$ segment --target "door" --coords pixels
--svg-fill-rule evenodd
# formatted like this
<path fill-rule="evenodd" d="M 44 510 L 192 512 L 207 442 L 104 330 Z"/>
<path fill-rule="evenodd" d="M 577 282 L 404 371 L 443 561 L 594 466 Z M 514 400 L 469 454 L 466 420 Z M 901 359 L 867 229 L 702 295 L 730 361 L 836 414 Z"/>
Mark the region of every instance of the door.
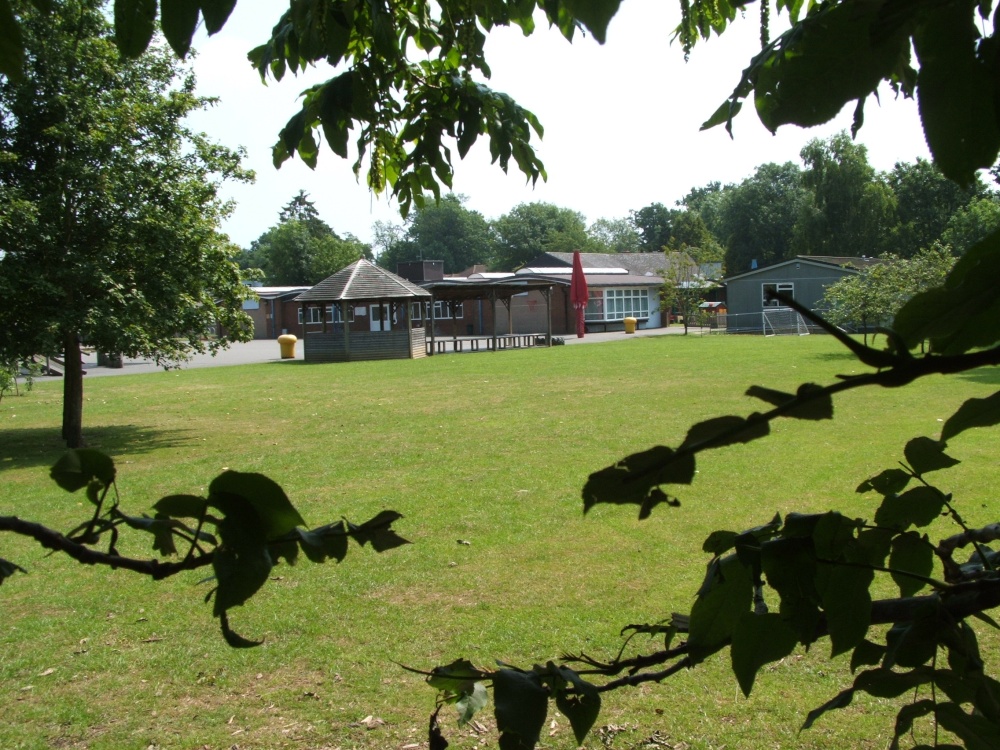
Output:
<path fill-rule="evenodd" d="M 389 303 L 369 305 L 370 321 L 370 330 L 373 331 L 391 330 L 391 318 L 389 312 Z"/>

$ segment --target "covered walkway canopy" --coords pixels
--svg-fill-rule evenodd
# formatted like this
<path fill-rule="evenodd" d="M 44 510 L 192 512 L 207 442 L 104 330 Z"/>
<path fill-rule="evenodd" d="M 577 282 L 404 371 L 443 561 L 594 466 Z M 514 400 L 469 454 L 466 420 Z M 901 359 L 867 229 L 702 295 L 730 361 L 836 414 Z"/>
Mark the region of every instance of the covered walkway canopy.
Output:
<path fill-rule="evenodd" d="M 490 335 L 492 342 L 491 348 L 495 351 L 497 347 L 497 301 L 501 302 L 506 307 L 508 318 L 508 330 L 513 330 L 511 323 L 511 298 L 538 289 L 546 301 L 546 318 L 545 345 L 552 346 L 551 290 L 556 285 L 569 285 L 569 279 L 535 276 L 527 277 L 506 273 L 482 273 L 464 277 L 448 277 L 438 280 L 420 282 L 421 287 L 430 292 L 432 297 L 430 325 L 431 346 L 429 351 L 434 352 L 435 332 L 434 301 L 461 302 L 468 300 L 484 300 L 490 302 L 492 323 Z M 457 339 L 457 333 L 452 337 Z"/>

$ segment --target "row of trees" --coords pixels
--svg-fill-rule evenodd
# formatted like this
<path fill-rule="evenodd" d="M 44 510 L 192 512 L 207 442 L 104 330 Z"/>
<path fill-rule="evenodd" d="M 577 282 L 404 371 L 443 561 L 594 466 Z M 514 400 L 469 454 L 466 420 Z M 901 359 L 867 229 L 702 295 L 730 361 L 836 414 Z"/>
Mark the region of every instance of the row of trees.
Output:
<path fill-rule="evenodd" d="M 749 270 L 754 261 L 763 266 L 799 255 L 910 257 L 937 242 L 948 245 L 957 256 L 1000 224 L 1000 199 L 980 178 L 964 189 L 946 178 L 927 160 L 897 164 L 890 173 L 878 173 L 868 162 L 866 148 L 842 132 L 827 140 L 813 140 L 801 151 L 802 166 L 793 163 L 760 165 L 753 175 L 736 184 L 713 183 L 691 189 L 673 208 L 658 202 L 631 211 L 627 217 L 598 219 L 589 225 L 583 213 L 544 202 L 523 203 L 492 221 L 465 206 L 465 197 L 448 194 L 411 212 L 404 223 L 377 222 L 373 229 L 373 250 L 380 264 L 393 271 L 399 261 L 426 259 L 444 260 L 445 271 L 451 274 L 480 263 L 494 270 L 514 270 L 543 253 L 572 251 L 614 253 L 685 251 L 700 262 L 723 261 L 727 274 Z M 270 243 L 271 229 L 254 246 Z"/>

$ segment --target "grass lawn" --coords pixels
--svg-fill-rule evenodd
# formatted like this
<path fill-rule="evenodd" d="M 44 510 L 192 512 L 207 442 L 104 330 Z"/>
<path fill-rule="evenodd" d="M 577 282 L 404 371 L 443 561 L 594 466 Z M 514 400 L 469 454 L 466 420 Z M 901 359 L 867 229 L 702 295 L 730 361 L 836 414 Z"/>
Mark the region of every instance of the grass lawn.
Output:
<path fill-rule="evenodd" d="M 115 458 L 125 511 L 141 512 L 166 493 L 201 493 L 223 468 L 264 472 L 280 483 L 311 526 L 345 517 L 359 522 L 388 507 L 405 514 L 395 527 L 414 544 L 380 555 L 354 545 L 343 564 L 279 566 L 261 594 L 229 616 L 235 630 L 266 644 L 239 652 L 224 645 L 196 573 L 155 584 L 128 573 L 84 568 L 11 535 L 0 540 L 0 555 L 29 569 L 0 588 L 0 749 L 23 748 L 405 748 L 423 743 L 435 693 L 395 663 L 427 668 L 464 656 L 487 667 L 497 660 L 527 666 L 573 652 L 608 658 L 618 651 L 620 627 L 688 611 L 708 560 L 700 544 L 713 529 L 743 529 L 785 512 L 838 510 L 871 519 L 876 499 L 853 492 L 858 483 L 901 460 L 904 441 L 918 435 L 938 436 L 942 421 L 967 398 L 996 391 L 997 371 L 926 380 L 901 390 L 862 390 L 840 396 L 832 423 L 779 422 L 769 439 L 704 455 L 695 484 L 680 491 L 681 508 L 661 507 L 640 523 L 633 507 L 598 507 L 584 518 L 579 492 L 589 473 L 657 443 L 677 445 L 693 422 L 762 408 L 742 394 L 751 383 L 790 391 L 803 381 L 826 383 L 858 367 L 829 337 L 781 338 L 668 336 L 582 346 L 443 356 L 414 361 L 313 365 L 296 362 L 86 379 L 84 423 L 87 440 Z M 805 715 L 848 683 L 847 659 L 828 662 L 824 645 L 767 668 L 749 700 L 741 696 L 725 656 L 666 682 L 605 695 L 602 713 L 586 747 L 634 748 L 651 737 L 671 748 L 885 748 L 891 735 L 893 704 L 864 698 L 799 735 Z M 0 401 L 0 511 L 66 530 L 84 518 L 86 499 L 60 491 L 46 474 L 60 454 L 61 382 L 43 382 L 27 395 Z M 964 462 L 941 477 L 971 526 L 999 520 L 991 492 L 1000 479 L 992 431 L 972 430 L 956 438 L 949 451 Z M 443 729 L 455 748 L 496 746 L 488 711 L 479 717 L 487 731 L 459 730 L 447 712 Z M 567 720 L 550 712 L 550 748 L 575 747 Z M 1000 663 L 995 635 L 983 633 L 983 650 L 993 666 Z M 151 554 L 126 542 L 123 552 Z"/>

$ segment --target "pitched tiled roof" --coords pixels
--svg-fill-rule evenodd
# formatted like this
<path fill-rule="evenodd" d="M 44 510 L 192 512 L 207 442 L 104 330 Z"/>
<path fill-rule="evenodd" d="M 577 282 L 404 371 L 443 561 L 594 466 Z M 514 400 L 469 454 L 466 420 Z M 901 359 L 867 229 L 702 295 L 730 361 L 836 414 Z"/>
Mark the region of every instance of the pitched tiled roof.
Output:
<path fill-rule="evenodd" d="M 424 298 L 431 297 L 430 293 L 418 286 L 364 259 L 359 260 L 322 281 L 296 298 L 297 301 L 312 302 L 325 302 L 345 300 L 370 300 L 420 297 Z"/>

